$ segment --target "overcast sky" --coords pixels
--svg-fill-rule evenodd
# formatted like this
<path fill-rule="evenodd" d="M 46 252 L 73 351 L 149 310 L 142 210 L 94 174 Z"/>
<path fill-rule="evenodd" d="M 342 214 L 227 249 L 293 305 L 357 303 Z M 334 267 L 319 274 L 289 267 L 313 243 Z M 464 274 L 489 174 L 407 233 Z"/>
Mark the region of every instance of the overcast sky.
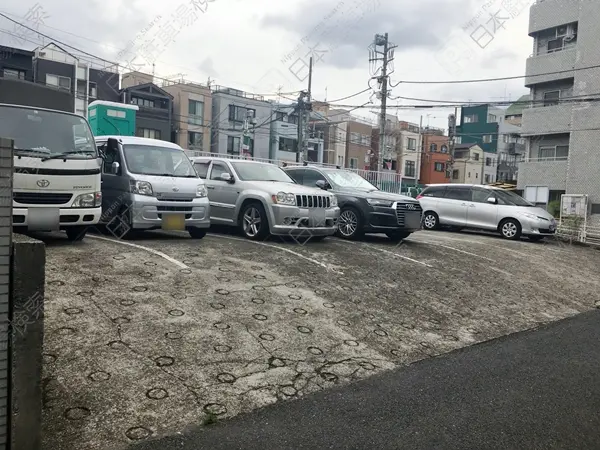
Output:
<path fill-rule="evenodd" d="M 81 2 L 62 0 L 45 0 L 39 4 L 28 0 L 2 0 L 0 11 L 51 37 L 95 55 L 127 65 L 150 72 L 154 60 L 156 76 L 167 77 L 181 73 L 188 79 L 205 83 L 209 76 L 215 83 L 261 94 L 275 93 L 280 85 L 284 94 L 307 87 L 305 62 L 312 52 L 314 59 L 313 98 L 335 100 L 366 89 L 370 78 L 369 47 L 376 33 L 389 33 L 389 41 L 397 45 L 391 82 L 457 80 L 524 75 L 526 58 L 532 53 L 532 39 L 527 36 L 530 0 L 511 1 L 526 4 L 522 11 L 513 11 L 513 17 L 503 9 L 504 0 L 288 0 L 284 2 L 273 0 L 184 0 L 169 2 L 154 0 L 88 0 Z M 511 81 L 470 84 L 401 84 L 392 89 L 391 96 L 458 101 L 499 101 L 509 97 L 514 100 L 527 92 L 521 79 Z M 25 30 L 0 17 L 0 44 L 31 49 L 49 40 Z M 422 114 L 424 123 L 445 128 L 450 109 L 398 109 L 399 119 L 417 122 Z M 343 101 L 339 104 L 358 105 L 369 102 L 370 92 Z M 413 105 L 421 102 L 393 98 L 389 105 Z M 375 120 L 375 114 L 365 109 L 355 112 Z M 127 42 L 136 41 L 128 50 Z"/>

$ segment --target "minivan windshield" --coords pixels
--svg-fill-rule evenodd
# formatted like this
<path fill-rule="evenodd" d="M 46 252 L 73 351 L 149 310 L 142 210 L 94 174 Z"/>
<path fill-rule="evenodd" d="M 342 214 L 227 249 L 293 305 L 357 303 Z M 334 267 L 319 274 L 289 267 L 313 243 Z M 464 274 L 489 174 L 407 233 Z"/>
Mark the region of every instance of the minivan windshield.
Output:
<path fill-rule="evenodd" d="M 181 149 L 159 146 L 149 145 L 123 144 L 123 150 L 126 163 L 130 172 L 137 174 L 166 176 L 190 178 L 199 178 L 186 154 Z"/>
<path fill-rule="evenodd" d="M 296 183 L 287 173 L 277 166 L 267 163 L 261 163 L 237 161 L 231 161 L 231 163 L 239 177 L 243 181 L 270 181 L 292 183 Z"/>
<path fill-rule="evenodd" d="M 378 190 L 378 188 L 356 173 L 350 171 L 340 170 L 322 170 L 330 179 L 333 184 L 341 188 L 353 188 L 370 191 Z"/>
<path fill-rule="evenodd" d="M 500 200 L 503 200 L 506 204 L 516 206 L 533 207 L 535 205 L 526 200 L 522 197 L 514 193 L 509 191 L 499 190 L 493 190 Z"/>
<path fill-rule="evenodd" d="M 98 155 L 93 135 L 86 119 L 77 115 L 55 111 L 0 104 L 0 136 L 14 140 L 14 155 L 38 158 L 61 159 L 96 159 Z"/>

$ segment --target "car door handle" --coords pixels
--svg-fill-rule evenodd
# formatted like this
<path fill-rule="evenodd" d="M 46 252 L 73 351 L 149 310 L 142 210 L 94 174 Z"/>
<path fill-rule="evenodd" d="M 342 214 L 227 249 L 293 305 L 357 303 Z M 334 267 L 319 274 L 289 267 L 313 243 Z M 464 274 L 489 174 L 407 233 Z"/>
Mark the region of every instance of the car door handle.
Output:
<path fill-rule="evenodd" d="M 473 204 L 470 204 L 469 207 L 474 207 L 477 205 Z"/>
<path fill-rule="evenodd" d="M 211 189 L 214 190 L 215 189 L 214 186 L 207 186 L 207 189 Z"/>

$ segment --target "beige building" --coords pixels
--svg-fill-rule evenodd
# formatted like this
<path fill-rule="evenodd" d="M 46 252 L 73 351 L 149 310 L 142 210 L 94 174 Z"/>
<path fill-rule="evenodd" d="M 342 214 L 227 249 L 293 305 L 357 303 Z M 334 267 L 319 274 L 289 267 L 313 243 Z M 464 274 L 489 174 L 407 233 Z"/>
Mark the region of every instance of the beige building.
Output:
<path fill-rule="evenodd" d="M 452 166 L 453 169 L 451 179 L 451 183 L 468 184 L 483 184 L 484 166 L 484 152 L 482 148 L 475 144 L 456 144 L 454 150 L 454 162 Z"/>
<path fill-rule="evenodd" d="M 191 157 L 197 152 L 210 152 L 211 146 L 211 131 L 212 97 L 210 88 L 200 84 L 183 81 L 165 81 L 162 88 L 173 96 L 173 127 L 175 138 L 175 142 L 183 148 L 190 151 Z"/>

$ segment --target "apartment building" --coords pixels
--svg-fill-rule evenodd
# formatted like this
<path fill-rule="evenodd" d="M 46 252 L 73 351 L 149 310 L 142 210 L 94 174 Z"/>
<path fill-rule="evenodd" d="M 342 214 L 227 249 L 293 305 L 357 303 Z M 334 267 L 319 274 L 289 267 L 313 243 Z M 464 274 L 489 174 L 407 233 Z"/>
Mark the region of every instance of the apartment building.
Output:
<path fill-rule="evenodd" d="M 121 86 L 121 103 L 137 105 L 139 108 L 136 115 L 136 136 L 141 137 L 169 141 L 173 141 L 172 130 L 173 96 L 153 83 L 154 76 L 139 72 L 131 72 L 122 75 Z"/>
<path fill-rule="evenodd" d="M 119 75 L 115 66 L 106 66 L 85 56 L 77 55 L 68 51 L 56 44 L 51 43 L 43 47 L 36 48 L 33 53 L 33 78 L 35 82 L 56 88 L 61 91 L 70 92 L 73 96 L 73 112 L 87 117 L 88 105 L 95 100 L 103 100 L 116 102 L 120 101 L 119 82 Z"/>
<path fill-rule="evenodd" d="M 271 152 L 271 125 L 273 105 L 261 96 L 248 93 L 228 87 L 214 86 L 212 90 L 211 133 L 211 152 L 216 153 L 237 155 L 245 154 L 260 158 L 268 159 Z M 248 116 L 249 112 L 255 123 L 250 132 L 248 147 L 242 150 L 244 125 Z"/>
<path fill-rule="evenodd" d="M 526 160 L 520 164 L 517 186 L 528 200 L 547 205 L 551 201 L 560 199 L 561 193 L 588 194 L 590 203 L 589 212 L 597 219 L 600 212 L 600 185 L 598 181 L 600 162 L 599 141 L 600 103 L 580 100 L 600 92 L 600 54 L 598 50 L 600 14 L 600 2 L 588 0 L 540 0 L 530 7 L 529 36 L 533 38 L 533 55 L 526 60 L 525 86 L 529 88 L 532 101 L 531 106 L 523 110 L 522 133 L 527 139 Z"/>
<path fill-rule="evenodd" d="M 271 148 L 269 158 L 294 162 L 298 160 L 298 127 L 299 119 L 297 111 L 294 105 L 286 105 L 274 103 L 271 124 Z M 321 127 L 317 127 L 317 123 L 323 119 L 323 115 L 313 112 L 309 113 L 309 121 L 307 125 L 308 133 L 306 140 L 308 148 L 307 153 L 308 161 L 313 162 L 323 163 L 325 158 L 324 149 L 324 131 Z"/>
<path fill-rule="evenodd" d="M 421 147 L 422 143 L 420 131 L 420 125 L 403 121 L 398 121 L 398 128 L 397 146 L 399 173 L 401 174 L 403 182 L 412 186 L 416 185 L 420 177 L 420 165 L 422 148 Z"/>
<path fill-rule="evenodd" d="M 454 146 L 454 162 L 452 166 L 451 183 L 484 184 L 482 180 L 484 173 L 484 158 L 485 152 L 478 144 L 472 143 L 458 144 Z"/>
<path fill-rule="evenodd" d="M 172 116 L 173 136 L 173 142 L 186 149 L 192 157 L 200 152 L 209 152 L 211 147 L 212 93 L 209 87 L 201 84 L 184 81 L 165 81 L 161 85 L 162 89 L 171 95 L 173 99 L 173 112 Z"/>
<path fill-rule="evenodd" d="M 419 183 L 424 185 L 429 184 L 450 183 L 450 177 L 447 170 L 449 161 L 450 161 L 448 136 L 445 135 L 445 130 L 432 128 L 424 128 L 422 132 L 422 150 L 420 169 Z"/>
<path fill-rule="evenodd" d="M 4 103 L 55 109 L 68 112 L 74 112 L 74 97 L 71 92 L 57 89 L 51 86 L 34 82 L 33 62 L 34 52 L 10 47 L 0 46 L 0 103 Z"/>

